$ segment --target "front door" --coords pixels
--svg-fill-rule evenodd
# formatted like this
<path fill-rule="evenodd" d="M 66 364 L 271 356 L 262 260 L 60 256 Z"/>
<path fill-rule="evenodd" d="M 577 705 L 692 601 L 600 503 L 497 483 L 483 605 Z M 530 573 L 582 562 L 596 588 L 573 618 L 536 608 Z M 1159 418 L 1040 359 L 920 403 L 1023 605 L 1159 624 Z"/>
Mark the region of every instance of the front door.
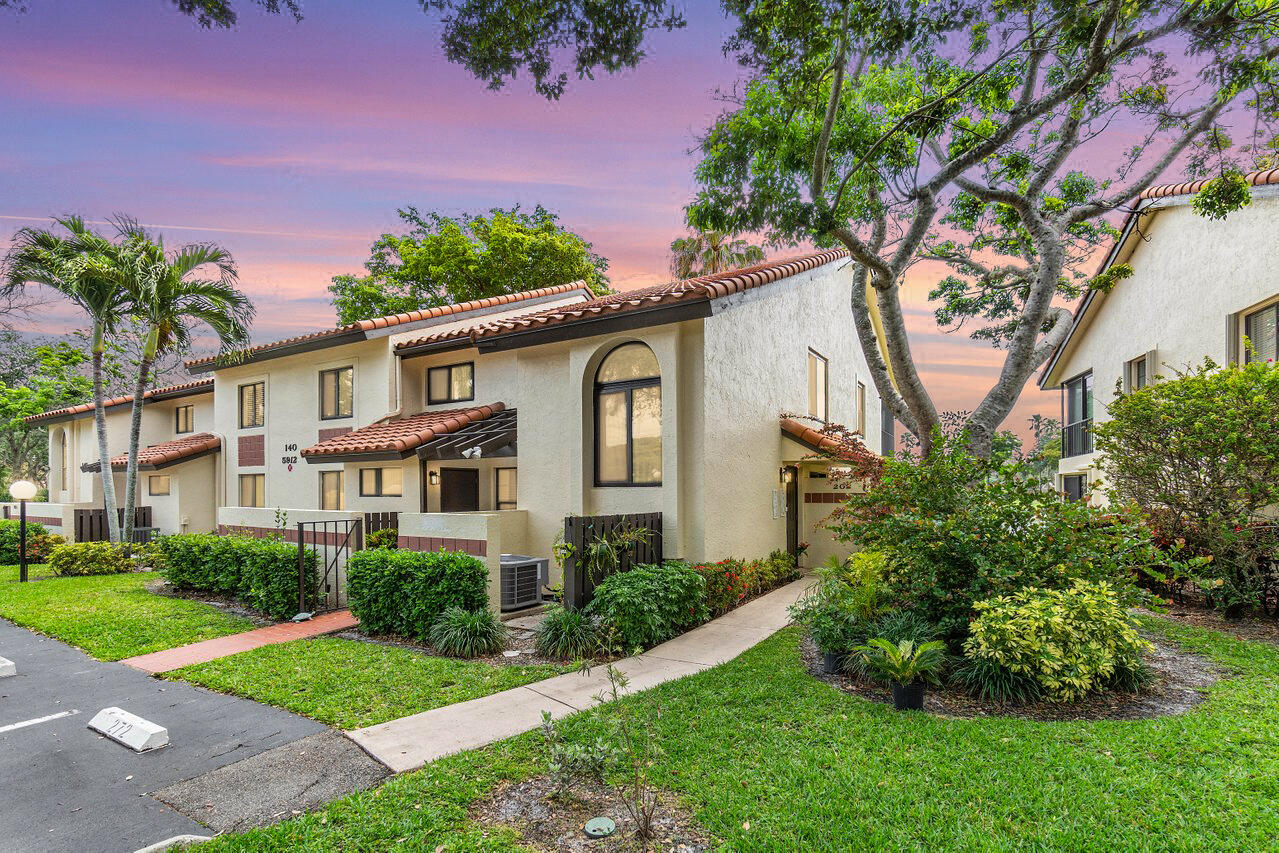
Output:
<path fill-rule="evenodd" d="M 445 512 L 479 511 L 479 470 L 474 468 L 440 468 L 440 488 L 441 492 L 440 511 Z"/>
<path fill-rule="evenodd" d="M 787 544 L 787 552 L 793 555 L 797 554 L 799 546 L 799 469 L 794 466 L 788 466 L 785 470 L 786 530 Z"/>

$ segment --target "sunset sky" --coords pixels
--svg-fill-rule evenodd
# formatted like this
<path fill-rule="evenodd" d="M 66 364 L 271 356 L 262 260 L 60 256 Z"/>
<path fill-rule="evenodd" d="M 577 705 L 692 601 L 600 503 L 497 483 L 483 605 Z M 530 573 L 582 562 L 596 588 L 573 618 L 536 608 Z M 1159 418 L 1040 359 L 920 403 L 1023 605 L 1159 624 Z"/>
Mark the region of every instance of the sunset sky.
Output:
<path fill-rule="evenodd" d="M 713 3 L 692 3 L 686 30 L 653 36 L 649 59 L 635 71 L 572 84 L 561 102 L 547 103 L 522 79 L 497 94 L 442 57 L 437 26 L 415 0 L 330 0 L 304 4 L 305 20 L 265 15 L 243 0 L 238 29 L 204 32 L 164 0 L 32 0 L 27 14 L 0 9 L 0 114 L 0 244 L 22 225 L 41 225 L 41 217 L 72 212 L 97 220 L 121 211 L 164 232 L 167 242 L 217 241 L 237 257 L 243 286 L 259 306 L 254 339 L 269 340 L 335 324 L 326 289 L 332 275 L 360 272 L 372 240 L 397 225 L 396 208 L 410 205 L 453 214 L 499 206 L 544 204 L 609 260 L 613 286 L 623 290 L 667 279 L 668 243 L 682 232 L 682 208 L 692 195 L 695 138 L 720 110 L 713 91 L 737 81 L 741 72 L 719 49 L 730 26 Z M 909 284 L 913 343 L 928 383 L 942 409 L 972 408 L 988 388 L 1003 355 L 962 335 L 942 334 L 926 306 L 927 278 Z M 1006 425 L 1020 431 L 1030 413 L 1056 414 L 1057 396 L 1037 391 L 1032 384 Z M 38 331 L 61 332 L 84 325 L 72 311 L 56 304 L 39 319 Z"/>

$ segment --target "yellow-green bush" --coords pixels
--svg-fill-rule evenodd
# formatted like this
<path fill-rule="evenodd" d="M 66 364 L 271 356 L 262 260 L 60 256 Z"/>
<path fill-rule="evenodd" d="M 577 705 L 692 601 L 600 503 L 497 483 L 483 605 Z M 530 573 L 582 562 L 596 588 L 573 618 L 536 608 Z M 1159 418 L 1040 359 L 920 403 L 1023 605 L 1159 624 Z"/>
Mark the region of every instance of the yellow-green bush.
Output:
<path fill-rule="evenodd" d="M 1077 581 L 1067 590 L 1027 588 L 1013 594 L 975 603 L 977 613 L 964 646 L 965 656 L 974 660 L 985 660 L 1034 679 L 1042 687 L 1044 698 L 1059 702 L 1071 701 L 1118 681 L 1128 682 L 1143 669 L 1141 653 L 1150 647 L 1138 634 L 1133 617 L 1125 609 L 1115 588 L 1106 582 Z"/>
<path fill-rule="evenodd" d="M 56 545 L 50 551 L 47 562 L 56 576 L 76 576 L 99 575 L 126 573 L 133 569 L 133 565 L 123 548 L 119 545 L 106 542 L 83 542 Z"/>

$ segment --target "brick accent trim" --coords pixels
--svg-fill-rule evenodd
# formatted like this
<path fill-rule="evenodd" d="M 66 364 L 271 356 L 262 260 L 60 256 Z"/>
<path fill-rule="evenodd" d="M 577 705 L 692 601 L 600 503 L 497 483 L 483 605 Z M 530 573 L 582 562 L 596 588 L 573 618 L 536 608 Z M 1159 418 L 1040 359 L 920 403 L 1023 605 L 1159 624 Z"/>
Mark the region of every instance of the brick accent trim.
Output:
<path fill-rule="evenodd" d="M 238 465 L 242 467 L 249 466 L 265 466 L 265 435 L 258 435 L 238 436 Z"/>
<path fill-rule="evenodd" d="M 804 494 L 804 503 L 809 504 L 836 504 L 844 502 L 847 496 L 847 493 L 825 492 L 809 492 Z"/>
<path fill-rule="evenodd" d="M 322 429 L 318 431 L 317 443 L 321 443 L 333 438 L 352 432 L 352 427 L 341 427 Z"/>
<path fill-rule="evenodd" d="M 28 515 L 27 518 L 28 522 L 41 524 L 47 526 L 52 526 L 61 527 L 63 524 L 63 519 L 60 517 L 51 517 Z M 17 515 L 13 515 L 13 519 L 17 520 Z"/>

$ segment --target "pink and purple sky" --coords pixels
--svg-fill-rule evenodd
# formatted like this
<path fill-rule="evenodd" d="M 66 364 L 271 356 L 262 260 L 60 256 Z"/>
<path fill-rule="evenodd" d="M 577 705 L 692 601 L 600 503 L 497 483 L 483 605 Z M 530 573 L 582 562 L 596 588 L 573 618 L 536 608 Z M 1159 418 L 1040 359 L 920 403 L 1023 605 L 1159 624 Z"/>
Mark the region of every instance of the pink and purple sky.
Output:
<path fill-rule="evenodd" d="M 560 102 L 546 102 L 522 79 L 495 93 L 443 57 L 437 24 L 412 0 L 339 0 L 305 4 L 305 21 L 262 14 L 243 0 L 238 29 L 203 31 L 164 0 L 35 0 L 25 15 L 0 9 L 0 111 L 6 131 L 0 138 L 0 246 L 17 227 L 42 224 L 41 217 L 71 212 L 98 220 L 120 211 L 163 231 L 168 242 L 216 241 L 236 255 L 244 288 L 257 301 L 256 341 L 275 339 L 335 324 L 326 289 L 332 275 L 360 272 L 372 240 L 399 225 L 395 210 L 408 205 L 451 213 L 541 202 L 609 259 L 613 285 L 622 290 L 667 280 L 668 243 L 683 232 L 682 208 L 693 194 L 696 138 L 720 110 L 713 92 L 738 80 L 742 71 L 719 50 L 730 25 L 714 4 L 690 4 L 688 28 L 652 37 L 649 58 L 636 70 L 572 84 Z M 1003 353 L 936 327 L 925 299 L 931 282 L 922 277 L 908 287 L 912 340 L 926 380 L 941 409 L 974 407 L 996 376 Z M 1033 413 L 1056 414 L 1057 396 L 1038 391 L 1032 382 L 1006 426 L 1020 431 Z M 71 310 L 55 305 L 40 318 L 39 331 L 62 332 L 84 324 Z"/>

